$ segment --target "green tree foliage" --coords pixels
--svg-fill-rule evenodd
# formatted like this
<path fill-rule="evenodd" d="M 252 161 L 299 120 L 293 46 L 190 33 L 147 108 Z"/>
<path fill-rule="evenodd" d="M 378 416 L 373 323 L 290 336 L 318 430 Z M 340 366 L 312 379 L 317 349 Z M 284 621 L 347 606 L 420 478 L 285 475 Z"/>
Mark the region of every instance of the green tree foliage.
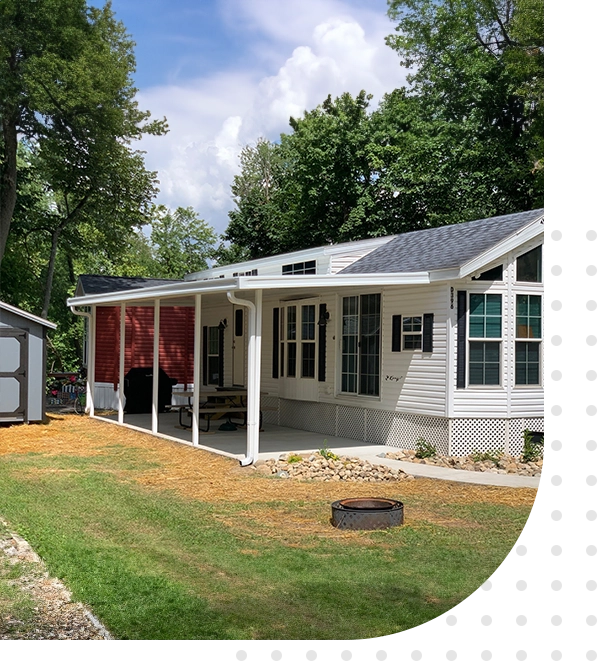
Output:
<path fill-rule="evenodd" d="M 45 316 L 49 309 L 53 276 L 60 242 L 74 246 L 84 239 L 85 231 L 79 231 L 79 226 L 102 226 L 99 231 L 107 240 L 118 241 L 123 234 L 147 221 L 152 198 L 157 192 L 155 174 L 145 169 L 142 153 L 131 148 L 131 142 L 146 133 L 161 134 L 166 130 L 164 121 L 149 121 L 149 113 L 139 110 L 131 77 L 135 65 L 132 42 L 121 23 L 115 20 L 109 4 L 100 9 L 88 7 L 84 0 L 3 0 L 0 6 L 0 113 L 2 124 L 0 139 L 0 263 L 3 256 L 19 195 L 20 177 L 17 155 L 17 135 L 26 139 L 30 153 L 29 166 L 35 169 L 49 199 L 44 213 L 33 221 L 39 226 L 29 228 L 51 234 L 45 292 L 40 312 Z"/>
<path fill-rule="evenodd" d="M 439 144 L 438 157 L 430 161 L 429 172 L 440 172 L 463 184 L 463 195 L 459 194 L 457 185 L 447 202 L 466 212 L 474 198 L 480 201 L 471 209 L 484 209 L 487 214 L 522 210 L 542 205 L 543 199 L 542 147 L 543 117 L 543 0 L 390 0 L 389 17 L 398 22 L 396 34 L 388 37 L 386 42 L 401 55 L 402 64 L 412 69 L 408 94 L 418 102 L 425 135 Z M 448 170 L 441 165 L 450 160 Z"/>
<path fill-rule="evenodd" d="M 285 181 L 284 173 L 285 163 L 278 145 L 260 137 L 255 145 L 246 145 L 240 153 L 241 174 L 235 176 L 231 189 L 236 208 L 229 213 L 230 221 L 225 238 L 235 246 L 248 248 L 248 258 L 256 258 L 284 251 L 280 248 L 285 242 L 285 234 L 291 218 L 288 201 L 284 196 L 282 186 Z M 234 255 L 221 245 L 219 255 L 221 264 Z"/>
<path fill-rule="evenodd" d="M 172 212 L 163 207 L 159 207 L 151 224 L 150 247 L 153 262 L 151 272 L 152 277 L 180 279 L 186 274 L 203 270 L 207 268 L 208 264 L 207 260 L 212 256 L 217 238 L 215 231 L 190 208 L 179 208 Z"/>

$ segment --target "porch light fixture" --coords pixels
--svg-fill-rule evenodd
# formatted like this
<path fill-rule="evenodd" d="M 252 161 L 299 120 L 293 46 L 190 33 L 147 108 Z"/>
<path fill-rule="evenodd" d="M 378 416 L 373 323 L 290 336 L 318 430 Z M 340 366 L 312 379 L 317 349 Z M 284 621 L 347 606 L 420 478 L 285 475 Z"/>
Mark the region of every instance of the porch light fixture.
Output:
<path fill-rule="evenodd" d="M 226 329 L 227 327 L 227 319 L 225 318 L 222 320 L 220 320 L 218 327 L 219 330 L 222 331 Z"/>
<path fill-rule="evenodd" d="M 322 311 L 319 316 L 318 325 L 321 326 L 326 326 L 328 322 L 329 323 L 330 319 L 330 315 L 328 311 L 326 310 L 327 311 Z"/>

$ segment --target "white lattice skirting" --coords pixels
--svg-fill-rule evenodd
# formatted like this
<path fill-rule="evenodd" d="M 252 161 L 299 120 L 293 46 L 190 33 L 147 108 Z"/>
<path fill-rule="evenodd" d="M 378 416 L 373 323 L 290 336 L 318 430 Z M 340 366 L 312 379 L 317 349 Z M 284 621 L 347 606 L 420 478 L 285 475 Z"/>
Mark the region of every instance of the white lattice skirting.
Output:
<path fill-rule="evenodd" d="M 407 449 L 414 449 L 419 438 L 435 444 L 439 453 L 460 456 L 476 451 L 497 450 L 507 451 L 515 455 L 521 452 L 523 444 L 523 432 L 527 428 L 531 431 L 543 431 L 543 418 L 488 419 L 474 418 L 446 419 L 448 418 L 353 407 L 323 403 L 281 399 L 269 397 L 264 404 L 278 409 L 264 413 L 264 422 L 325 434 Z"/>

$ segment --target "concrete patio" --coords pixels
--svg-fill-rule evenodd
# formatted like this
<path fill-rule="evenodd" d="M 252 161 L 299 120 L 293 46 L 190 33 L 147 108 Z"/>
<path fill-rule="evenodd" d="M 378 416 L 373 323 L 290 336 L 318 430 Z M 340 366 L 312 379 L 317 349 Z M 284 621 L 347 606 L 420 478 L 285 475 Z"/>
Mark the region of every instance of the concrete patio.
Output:
<path fill-rule="evenodd" d="M 259 459 L 276 458 L 281 454 L 289 452 L 306 452 L 327 447 L 337 453 L 357 455 L 360 450 L 369 450 L 375 449 L 377 454 L 387 447 L 340 437 L 330 436 L 265 423 L 260 434 L 260 444 Z M 201 448 L 239 459 L 245 456 L 247 445 L 246 428 L 240 427 L 235 431 L 219 431 L 220 424 L 226 422 L 225 418 L 220 420 L 214 420 L 209 432 L 200 432 L 199 443 Z M 158 432 L 160 436 L 191 444 L 191 430 L 180 428 L 178 412 L 159 413 L 158 424 Z M 151 414 L 125 414 L 124 423 L 133 427 L 151 432 Z M 105 415 L 101 419 L 117 421 L 117 414 Z M 186 425 L 191 419 L 182 418 Z M 203 419 L 200 426 L 206 426 Z"/>

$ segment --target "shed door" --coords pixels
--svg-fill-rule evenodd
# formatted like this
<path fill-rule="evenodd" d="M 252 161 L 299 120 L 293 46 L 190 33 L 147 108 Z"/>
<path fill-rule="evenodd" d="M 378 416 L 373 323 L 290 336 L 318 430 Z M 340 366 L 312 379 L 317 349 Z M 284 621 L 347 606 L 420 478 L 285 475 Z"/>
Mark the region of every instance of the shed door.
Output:
<path fill-rule="evenodd" d="M 19 421 L 26 420 L 27 384 L 27 350 L 28 332 L 17 329 L 0 329 L 0 420 L 14 420 Z"/>

